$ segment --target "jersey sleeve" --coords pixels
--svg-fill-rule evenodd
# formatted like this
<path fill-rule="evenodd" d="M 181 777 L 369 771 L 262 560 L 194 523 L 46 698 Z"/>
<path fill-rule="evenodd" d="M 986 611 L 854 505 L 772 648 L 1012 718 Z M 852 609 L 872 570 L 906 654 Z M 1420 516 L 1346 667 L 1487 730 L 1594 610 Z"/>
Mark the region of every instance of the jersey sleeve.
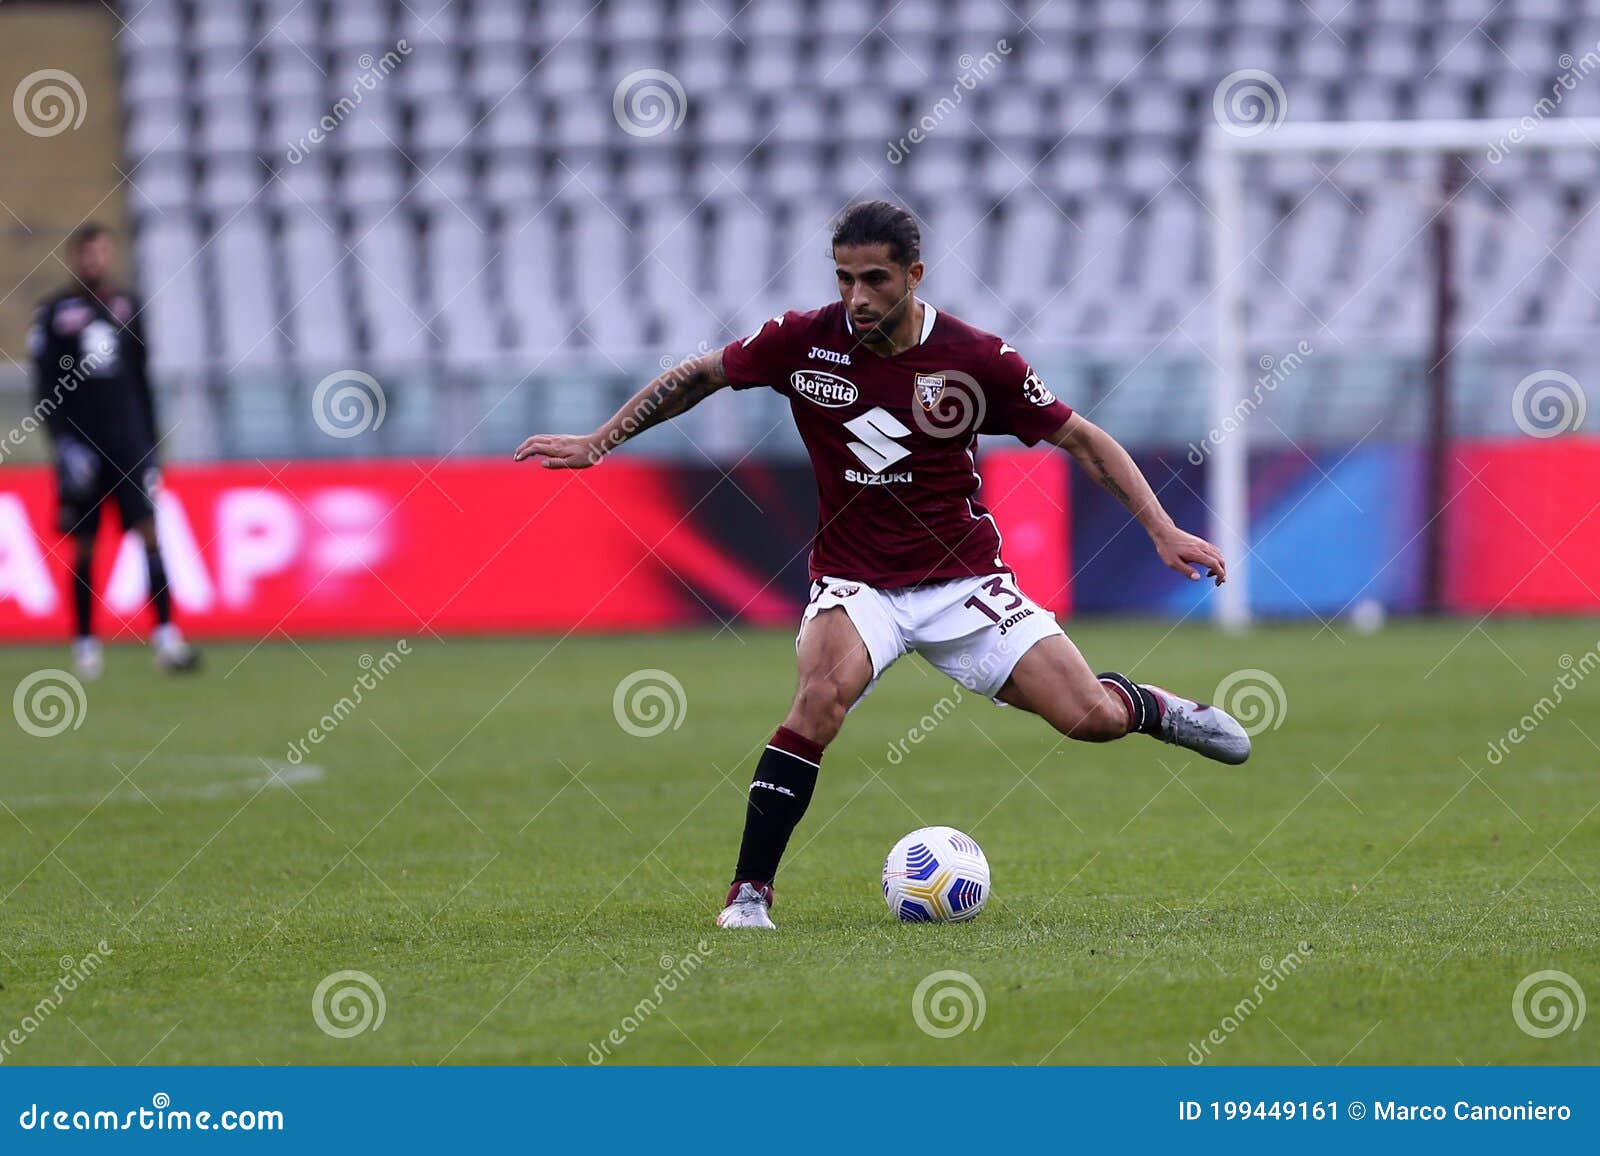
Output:
<path fill-rule="evenodd" d="M 723 368 L 731 387 L 738 390 L 765 385 L 784 393 L 793 359 L 791 353 L 794 335 L 798 329 L 798 314 L 790 312 L 772 318 L 747 337 L 729 344 L 723 349 Z"/>
<path fill-rule="evenodd" d="M 985 384 L 987 411 L 981 428 L 982 432 L 1012 434 L 1029 447 L 1054 434 L 1072 415 L 1072 409 L 1056 398 L 1039 375 L 1013 347 L 1002 342 L 993 357 Z"/>

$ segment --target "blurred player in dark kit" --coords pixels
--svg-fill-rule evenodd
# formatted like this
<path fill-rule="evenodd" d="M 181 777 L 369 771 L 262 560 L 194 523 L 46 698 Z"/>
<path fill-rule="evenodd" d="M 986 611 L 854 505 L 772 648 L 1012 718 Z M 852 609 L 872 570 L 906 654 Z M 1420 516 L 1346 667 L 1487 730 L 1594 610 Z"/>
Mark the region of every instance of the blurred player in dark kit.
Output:
<path fill-rule="evenodd" d="M 60 531 L 73 539 L 72 578 L 75 630 L 73 657 L 78 675 L 92 680 L 103 671 L 103 654 L 93 630 L 92 562 L 101 509 L 108 499 L 115 502 L 122 527 L 140 536 L 147 555 L 150 599 L 156 622 L 151 641 L 157 667 L 175 673 L 195 670 L 199 659 L 171 619 L 171 598 L 156 532 L 154 494 L 159 481 L 156 423 L 138 300 L 111 279 L 116 252 L 110 231 L 98 224 L 86 224 L 72 235 L 69 257 L 73 280 L 38 305 L 29 335 L 37 408 L 49 432 L 56 479 Z"/>

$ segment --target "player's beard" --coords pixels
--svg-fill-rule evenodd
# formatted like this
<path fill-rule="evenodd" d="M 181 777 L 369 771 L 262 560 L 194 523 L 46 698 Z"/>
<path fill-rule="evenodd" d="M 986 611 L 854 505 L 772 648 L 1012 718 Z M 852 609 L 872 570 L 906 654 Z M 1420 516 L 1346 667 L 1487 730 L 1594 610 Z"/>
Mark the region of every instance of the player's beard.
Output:
<path fill-rule="evenodd" d="M 865 325 L 853 317 L 852 321 L 857 327 L 862 341 L 874 345 L 891 344 L 891 336 L 900 323 L 910 305 L 910 297 L 902 297 L 895 306 L 872 322 Z"/>

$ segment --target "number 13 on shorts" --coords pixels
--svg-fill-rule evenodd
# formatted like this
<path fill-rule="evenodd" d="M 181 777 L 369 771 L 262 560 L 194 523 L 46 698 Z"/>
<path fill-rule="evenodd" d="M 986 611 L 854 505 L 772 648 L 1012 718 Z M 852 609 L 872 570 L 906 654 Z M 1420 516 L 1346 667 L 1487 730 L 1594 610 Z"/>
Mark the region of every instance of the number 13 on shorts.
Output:
<path fill-rule="evenodd" d="M 1003 575 L 982 582 L 981 589 L 968 597 L 963 605 L 979 611 L 995 623 L 1001 623 L 1013 612 L 1023 605 L 1026 599 L 1008 583 Z"/>

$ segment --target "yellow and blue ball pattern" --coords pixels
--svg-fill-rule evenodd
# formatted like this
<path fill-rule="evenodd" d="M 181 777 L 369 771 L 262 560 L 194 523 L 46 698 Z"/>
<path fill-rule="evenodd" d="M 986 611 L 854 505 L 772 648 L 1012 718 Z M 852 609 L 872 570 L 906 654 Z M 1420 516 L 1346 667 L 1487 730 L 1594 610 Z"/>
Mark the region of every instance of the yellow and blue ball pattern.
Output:
<path fill-rule="evenodd" d="M 891 911 L 903 922 L 956 922 L 974 918 L 986 904 L 991 887 L 988 862 L 974 839 L 950 827 L 931 827 L 912 832 L 895 845 L 886 859 L 883 872 L 884 896 Z"/>

